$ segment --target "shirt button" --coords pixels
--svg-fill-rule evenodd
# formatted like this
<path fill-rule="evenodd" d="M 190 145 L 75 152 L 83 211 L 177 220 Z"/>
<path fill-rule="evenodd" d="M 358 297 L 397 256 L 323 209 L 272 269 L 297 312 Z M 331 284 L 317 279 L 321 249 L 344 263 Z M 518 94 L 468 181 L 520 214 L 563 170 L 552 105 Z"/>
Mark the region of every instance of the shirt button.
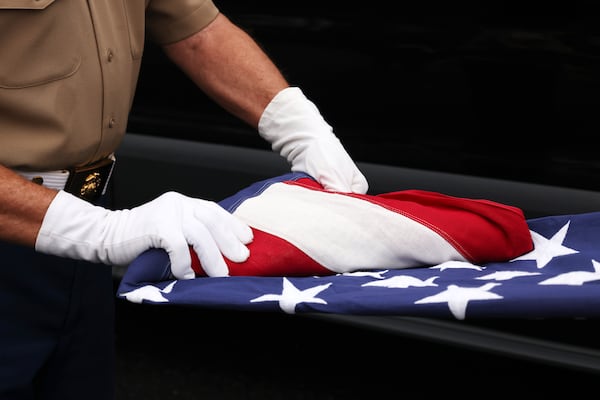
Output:
<path fill-rule="evenodd" d="M 116 122 L 115 118 L 110 118 L 109 122 L 108 124 L 109 128 L 113 128 L 116 124 Z"/>
<path fill-rule="evenodd" d="M 107 52 L 107 61 L 110 62 L 113 60 L 114 55 L 113 51 L 109 49 Z"/>

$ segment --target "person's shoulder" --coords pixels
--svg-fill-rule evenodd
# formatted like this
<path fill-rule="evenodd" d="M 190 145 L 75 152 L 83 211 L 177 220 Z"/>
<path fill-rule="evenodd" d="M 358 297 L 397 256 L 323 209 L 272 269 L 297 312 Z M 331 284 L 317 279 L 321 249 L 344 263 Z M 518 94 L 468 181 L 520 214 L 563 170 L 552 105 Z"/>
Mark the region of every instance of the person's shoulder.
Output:
<path fill-rule="evenodd" d="M 207 26 L 219 15 L 220 11 L 212 0 L 150 0 L 146 6 L 146 26 L 152 40 L 160 45 L 164 44 L 175 43 L 198 32 Z"/>

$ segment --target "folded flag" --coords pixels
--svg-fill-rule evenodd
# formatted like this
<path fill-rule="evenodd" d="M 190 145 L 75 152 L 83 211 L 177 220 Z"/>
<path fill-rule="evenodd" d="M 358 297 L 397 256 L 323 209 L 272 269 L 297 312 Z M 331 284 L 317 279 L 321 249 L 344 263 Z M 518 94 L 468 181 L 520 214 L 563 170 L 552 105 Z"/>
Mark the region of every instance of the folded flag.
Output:
<path fill-rule="evenodd" d="M 409 191 L 373 196 L 343 195 L 329 192 L 325 193 L 306 176 L 293 174 L 257 183 L 222 201 L 221 206 L 249 220 L 257 234 L 249 263 L 231 264 L 232 276 L 183 280 L 172 279 L 167 253 L 160 249 L 151 249 L 142 254 L 129 265 L 117 291 L 117 297 L 136 303 L 195 306 L 205 308 L 294 313 L 330 313 L 364 315 L 396 315 L 459 319 L 518 318 L 600 318 L 600 212 L 566 215 L 555 215 L 526 220 L 524 227 L 519 210 L 492 202 L 454 198 L 430 192 Z M 281 185 L 288 185 L 279 197 L 272 197 L 265 208 L 283 217 L 298 212 L 291 222 L 297 231 L 291 233 L 265 219 L 248 200 L 259 202 Z M 360 217 L 346 228 L 336 211 L 307 213 L 300 212 L 307 204 L 325 208 L 342 204 Z M 406 226 L 390 229 L 395 233 L 377 243 L 348 245 L 357 237 L 366 241 L 389 234 L 388 223 L 400 221 Z M 393 237 L 397 237 L 406 256 L 400 256 L 390 244 Z M 369 218 L 372 209 L 375 213 L 391 212 L 400 216 Z M 301 233 L 308 222 L 314 230 L 303 233 L 312 240 L 306 244 Z M 278 212 L 275 206 L 282 202 L 293 208 Z M 325 246 L 324 254 L 316 251 L 318 243 Z M 310 268 L 302 271 L 302 264 L 310 260 Z M 326 223 L 322 229 L 314 221 Z M 327 254 L 328 246 L 337 249 Z M 333 255 L 344 252 L 339 260 Z M 255 258 L 264 251 L 268 255 Z M 326 221 L 332 214 L 333 222 Z M 246 275 L 253 270 L 257 275 Z"/>
<path fill-rule="evenodd" d="M 324 275 L 385 268 L 396 269 L 438 264 L 447 261 L 466 261 L 474 263 L 509 260 L 532 249 L 532 239 L 522 211 L 518 208 L 487 200 L 460 198 L 429 191 L 407 190 L 375 195 L 367 195 L 329 192 L 307 175 L 300 173 L 292 173 L 256 183 L 220 202 L 223 207 L 249 224 L 254 232 L 254 241 L 249 245 L 250 257 L 246 262 L 236 263 L 226 260 L 231 276 L 249 275 L 256 276 L 297 276 Z M 193 268 L 197 276 L 206 276 L 195 253 L 191 251 Z"/>

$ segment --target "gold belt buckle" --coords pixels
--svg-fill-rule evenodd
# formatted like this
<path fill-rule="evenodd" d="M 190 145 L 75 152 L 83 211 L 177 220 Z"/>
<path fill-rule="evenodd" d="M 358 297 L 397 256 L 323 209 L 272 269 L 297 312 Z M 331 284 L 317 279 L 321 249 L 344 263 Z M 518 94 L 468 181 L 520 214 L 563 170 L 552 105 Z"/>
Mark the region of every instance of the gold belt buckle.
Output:
<path fill-rule="evenodd" d="M 69 169 L 69 177 L 65 185 L 65 191 L 83 199 L 89 201 L 93 201 L 99 198 L 104 192 L 113 169 L 114 163 L 114 158 L 106 158 L 88 166 L 78 167 Z"/>

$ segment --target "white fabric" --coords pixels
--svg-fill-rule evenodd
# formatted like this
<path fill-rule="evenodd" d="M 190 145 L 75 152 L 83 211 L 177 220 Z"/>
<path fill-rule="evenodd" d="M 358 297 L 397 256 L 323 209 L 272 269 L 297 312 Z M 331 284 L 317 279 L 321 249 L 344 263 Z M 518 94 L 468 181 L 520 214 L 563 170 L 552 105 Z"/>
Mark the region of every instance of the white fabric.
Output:
<path fill-rule="evenodd" d="M 69 171 L 65 170 L 47 171 L 46 172 L 24 171 L 15 170 L 15 172 L 29 180 L 39 177 L 43 178 L 43 185 L 48 188 L 56 190 L 60 190 L 64 189 L 66 183 L 69 176 Z"/>
<path fill-rule="evenodd" d="M 397 212 L 348 195 L 324 192 L 315 190 L 306 190 L 301 186 L 280 183 L 271 185 L 259 196 L 246 199 L 233 213 L 255 228 L 284 239 L 298 248 L 318 263 L 337 273 L 349 272 L 348 266 L 360 266 L 364 269 L 368 269 L 372 266 L 392 265 L 398 268 L 411 267 L 417 265 L 433 265 L 449 260 L 467 261 L 447 240 L 426 226 Z"/>
<path fill-rule="evenodd" d="M 45 215 L 35 246 L 36 250 L 44 253 L 118 266 L 127 265 L 142 252 L 150 248 L 164 248 L 170 257 L 172 274 L 178 279 L 190 279 L 195 277 L 188 245 L 192 245 L 208 275 L 213 276 L 228 276 L 228 268 L 222 256 L 236 262 L 244 262 L 250 254 L 245 244 L 252 241 L 252 231 L 247 225 L 214 202 L 192 198 L 173 192 L 166 193 L 150 202 L 130 210 L 111 211 L 91 204 L 64 191 L 59 191 Z"/>
<path fill-rule="evenodd" d="M 332 128 L 323 118 L 314 103 L 307 99 L 298 87 L 290 87 L 279 92 L 269 104 L 260 119 L 258 126 L 259 134 L 272 145 L 272 149 L 278 152 L 290 162 L 292 171 L 304 172 L 310 175 L 323 185 L 326 190 L 365 194 L 368 189 L 368 183 L 333 132 Z"/>

